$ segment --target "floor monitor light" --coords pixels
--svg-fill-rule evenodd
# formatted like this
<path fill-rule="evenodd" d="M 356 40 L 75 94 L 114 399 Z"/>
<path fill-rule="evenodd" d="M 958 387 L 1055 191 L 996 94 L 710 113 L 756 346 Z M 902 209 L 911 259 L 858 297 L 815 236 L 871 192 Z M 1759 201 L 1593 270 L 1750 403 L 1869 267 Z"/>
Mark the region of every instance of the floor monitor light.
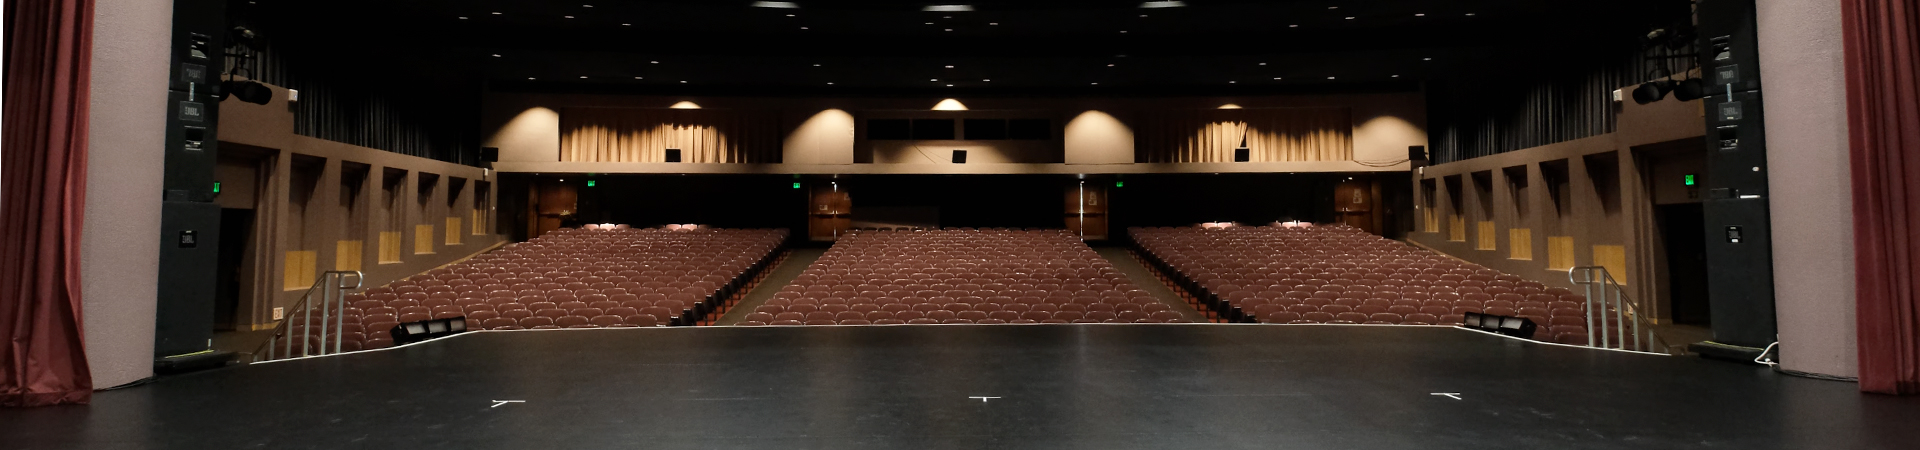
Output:
<path fill-rule="evenodd" d="M 1527 339 L 1531 339 L 1538 326 L 1529 319 L 1519 317 L 1503 316 L 1471 312 L 1464 313 L 1462 326 L 1479 330 Z"/>
<path fill-rule="evenodd" d="M 402 323 L 394 327 L 391 332 L 395 345 L 402 345 L 466 332 L 467 328 L 464 316 L 450 318 Z"/>

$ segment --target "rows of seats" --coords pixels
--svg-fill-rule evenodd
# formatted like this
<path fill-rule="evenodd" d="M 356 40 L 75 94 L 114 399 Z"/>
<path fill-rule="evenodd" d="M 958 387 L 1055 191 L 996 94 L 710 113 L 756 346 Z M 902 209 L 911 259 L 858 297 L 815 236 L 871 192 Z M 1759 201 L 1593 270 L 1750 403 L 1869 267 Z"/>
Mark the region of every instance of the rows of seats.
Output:
<path fill-rule="evenodd" d="M 1078 238 L 1064 230 L 977 229 L 945 229 L 937 230 L 855 230 L 840 237 L 831 249 L 787 286 L 747 316 L 743 325 L 828 325 L 1076 323 L 1162 323 L 1183 321 L 1182 316 L 1140 289 Z"/>
<path fill-rule="evenodd" d="M 774 258 L 789 232 L 783 229 L 714 229 L 695 227 L 644 229 L 599 227 L 556 230 L 526 242 L 513 244 L 454 265 L 347 296 L 344 348 L 377 348 L 393 344 L 388 330 L 399 323 L 464 316 L 470 328 L 495 330 L 658 326 L 692 324 L 709 313 Z M 291 326 L 293 336 L 303 336 L 304 316 L 296 314 Z"/>
<path fill-rule="evenodd" d="M 1563 288 L 1552 287 L 1417 248 L 1342 225 L 1331 226 L 1275 225 L 1131 228 L 1127 231 L 1144 257 L 1211 308 L 1228 318 L 1282 324 L 1337 323 L 1427 325 L 1459 325 L 1465 312 L 1473 312 L 1530 318 L 1543 328 L 1536 336 L 1560 342 L 1586 344 L 1586 299 Z"/>

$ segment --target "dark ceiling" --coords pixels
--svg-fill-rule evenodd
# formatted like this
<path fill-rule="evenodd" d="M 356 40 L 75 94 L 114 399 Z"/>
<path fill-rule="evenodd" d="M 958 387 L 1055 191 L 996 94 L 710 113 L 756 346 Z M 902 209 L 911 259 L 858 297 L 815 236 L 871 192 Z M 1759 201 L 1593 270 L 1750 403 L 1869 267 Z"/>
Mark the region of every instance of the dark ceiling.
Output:
<path fill-rule="evenodd" d="M 796 1 L 798 8 L 754 8 L 747 0 L 567 0 L 259 0 L 235 7 L 269 38 L 340 59 L 363 58 L 378 65 L 428 61 L 442 70 L 455 70 L 503 90 L 662 93 L 704 92 L 763 95 L 910 94 L 946 91 L 980 94 L 1220 94 L 1300 91 L 1416 89 L 1421 81 L 1486 79 L 1581 64 L 1604 54 L 1631 51 L 1640 32 L 1688 16 L 1686 0 L 1578 0 L 1186 1 L 1183 8 L 1141 8 L 1141 1 L 969 1 L 972 12 L 927 12 L 921 8 L 940 3 L 863 0 Z"/>

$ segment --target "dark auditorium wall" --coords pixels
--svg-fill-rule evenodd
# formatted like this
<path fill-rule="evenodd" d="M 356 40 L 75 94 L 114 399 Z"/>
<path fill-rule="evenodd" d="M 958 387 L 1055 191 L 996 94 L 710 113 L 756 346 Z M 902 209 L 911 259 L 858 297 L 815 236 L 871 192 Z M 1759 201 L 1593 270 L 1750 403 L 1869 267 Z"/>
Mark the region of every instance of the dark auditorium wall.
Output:
<path fill-rule="evenodd" d="M 1633 299 L 1652 299 L 1652 317 L 1663 322 L 1672 318 L 1666 288 L 1665 250 L 1655 214 L 1656 205 L 1693 202 L 1674 176 L 1698 169 L 1704 151 L 1704 123 L 1700 101 L 1683 102 L 1670 98 L 1646 105 L 1620 104 L 1614 132 L 1427 167 L 1414 174 L 1416 230 L 1407 241 L 1482 265 L 1552 285 L 1571 287 L 1565 270 L 1572 266 L 1603 265 L 1626 285 Z"/>
<path fill-rule="evenodd" d="M 220 128 L 221 169 L 215 174 L 223 189 L 216 200 L 227 208 L 253 211 L 253 229 L 221 231 L 245 233 L 250 248 L 239 268 L 240 297 L 234 325 L 241 330 L 273 327 L 272 308 L 292 306 L 321 273 L 330 270 L 361 270 L 372 287 L 419 273 L 495 248 L 505 241 L 496 230 L 495 206 L 497 173 L 479 168 L 294 134 L 297 111 L 288 106 L 285 89 L 274 86 L 274 101 L 262 106 L 229 99 L 221 103 Z"/>
<path fill-rule="evenodd" d="M 431 52 L 407 51 L 403 33 L 346 33 L 352 26 L 330 21 L 311 21 L 298 4 L 282 2 L 229 1 L 229 17 L 234 25 L 250 27 L 256 34 L 251 71 L 241 70 L 240 76 L 299 91 L 300 101 L 292 103 L 294 134 L 470 166 L 479 164 L 478 121 L 483 84 L 469 57 Z M 237 58 L 229 58 L 229 65 L 237 65 Z"/>

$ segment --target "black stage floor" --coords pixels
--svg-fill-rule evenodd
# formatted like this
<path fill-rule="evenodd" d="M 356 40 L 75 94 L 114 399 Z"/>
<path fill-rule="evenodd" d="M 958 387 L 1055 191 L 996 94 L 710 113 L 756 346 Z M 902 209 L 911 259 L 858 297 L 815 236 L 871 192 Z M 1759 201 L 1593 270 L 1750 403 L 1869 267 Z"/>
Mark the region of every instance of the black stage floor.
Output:
<path fill-rule="evenodd" d="M 1162 449 L 1169 448 L 1330 449 L 1642 448 L 1835 449 L 1920 447 L 1920 399 L 1861 395 L 1854 384 L 1783 377 L 1761 368 L 1689 358 L 1620 353 L 1522 342 L 1463 330 L 1419 327 L 1202 325 L 748 327 L 481 332 L 394 350 L 255 365 L 174 377 L 144 387 L 100 393 L 92 406 L 0 410 L 0 447 L 115 449 L 356 448 L 703 448 L 806 449 L 901 448 Z"/>

